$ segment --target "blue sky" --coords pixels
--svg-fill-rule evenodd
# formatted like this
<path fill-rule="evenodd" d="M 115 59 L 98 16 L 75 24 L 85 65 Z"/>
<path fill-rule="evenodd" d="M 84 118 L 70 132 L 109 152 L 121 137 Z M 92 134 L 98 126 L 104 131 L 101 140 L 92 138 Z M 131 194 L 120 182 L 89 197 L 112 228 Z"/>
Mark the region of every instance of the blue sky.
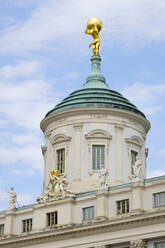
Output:
<path fill-rule="evenodd" d="M 101 0 L 81 0 L 77 1 L 73 0 L 0 0 L 0 122 L 0 210 L 8 207 L 8 191 L 13 185 L 17 193 L 19 205 L 35 202 L 36 198 L 42 191 L 43 173 L 43 160 L 40 147 L 44 142 L 44 138 L 39 126 L 43 117 L 50 109 L 71 92 L 80 88 L 83 84 L 90 71 L 90 57 L 92 53 L 88 48 L 91 37 L 84 34 L 87 20 L 91 17 L 96 16 L 100 17 L 103 22 L 101 53 L 102 61 L 102 71 L 111 89 L 119 91 L 145 113 L 151 124 L 151 129 L 147 138 L 147 146 L 149 150 L 147 165 L 148 177 L 157 176 L 165 174 L 164 162 L 165 158 L 165 134 L 164 130 L 165 114 L 165 77 L 164 72 L 165 44 L 165 0 Z"/>

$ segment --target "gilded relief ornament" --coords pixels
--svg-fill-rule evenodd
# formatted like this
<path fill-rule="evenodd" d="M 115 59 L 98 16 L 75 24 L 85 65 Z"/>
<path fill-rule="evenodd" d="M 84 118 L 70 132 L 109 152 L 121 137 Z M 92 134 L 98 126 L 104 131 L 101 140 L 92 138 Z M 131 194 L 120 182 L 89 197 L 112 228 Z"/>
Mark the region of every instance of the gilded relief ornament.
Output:
<path fill-rule="evenodd" d="M 57 169 L 53 169 L 50 173 L 52 177 L 50 180 L 51 190 L 49 192 L 50 196 L 53 196 L 54 199 L 62 199 L 68 197 L 75 197 L 75 195 L 66 189 L 66 185 L 67 185 L 66 179 L 62 176 L 60 176 L 60 174 L 58 170 Z"/>
<path fill-rule="evenodd" d="M 52 177 L 58 177 L 59 175 L 59 171 L 57 169 L 53 169 L 50 173 Z"/>
<path fill-rule="evenodd" d="M 92 36 L 94 40 L 94 41 L 89 44 L 89 49 L 92 45 L 93 55 L 100 55 L 100 46 L 101 42 L 99 32 L 101 31 L 102 27 L 102 22 L 99 18 L 95 17 L 90 19 L 89 19 L 87 23 L 87 26 L 85 32 L 87 34 L 92 35 Z"/>
<path fill-rule="evenodd" d="M 51 177 L 48 185 L 43 192 L 42 195 L 37 198 L 37 201 L 39 204 L 44 203 L 55 200 L 63 199 L 69 197 L 75 197 L 75 195 L 73 193 L 66 189 L 67 184 L 66 179 L 62 176 L 60 176 L 60 174 L 58 170 L 57 169 L 53 169 L 50 173 Z"/>

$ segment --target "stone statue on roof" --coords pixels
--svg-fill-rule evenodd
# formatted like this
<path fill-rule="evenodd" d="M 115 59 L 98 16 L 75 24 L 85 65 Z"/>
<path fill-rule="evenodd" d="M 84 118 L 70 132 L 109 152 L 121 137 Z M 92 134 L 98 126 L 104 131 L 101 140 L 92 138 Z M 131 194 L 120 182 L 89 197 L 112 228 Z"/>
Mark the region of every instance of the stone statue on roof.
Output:
<path fill-rule="evenodd" d="M 107 180 L 108 172 L 106 168 L 105 168 L 103 164 L 101 164 L 101 167 L 99 173 L 100 188 L 100 189 L 107 190 L 108 190 L 108 185 Z"/>
<path fill-rule="evenodd" d="M 136 158 L 135 164 L 133 165 L 134 175 L 132 177 L 134 182 L 135 181 L 140 181 L 144 180 L 144 169 L 142 165 L 142 161 L 140 159 L 139 153 Z"/>
<path fill-rule="evenodd" d="M 14 192 L 14 187 L 11 187 L 10 191 L 9 192 L 10 196 L 9 205 L 10 205 L 9 209 L 12 209 L 16 208 L 17 196 L 15 190 Z"/>

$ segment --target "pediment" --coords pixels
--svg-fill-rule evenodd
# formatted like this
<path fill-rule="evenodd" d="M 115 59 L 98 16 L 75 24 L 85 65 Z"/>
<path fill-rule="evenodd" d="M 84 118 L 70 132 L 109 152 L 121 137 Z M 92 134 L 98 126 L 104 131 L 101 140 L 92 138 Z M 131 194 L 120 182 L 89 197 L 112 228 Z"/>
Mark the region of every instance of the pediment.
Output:
<path fill-rule="evenodd" d="M 86 139 L 111 139 L 112 137 L 109 133 L 104 130 L 98 129 L 96 130 L 94 130 L 90 132 L 86 135 L 85 134 Z"/>
<path fill-rule="evenodd" d="M 51 143 L 54 144 L 65 142 L 69 142 L 71 139 L 71 137 L 69 137 L 63 134 L 58 134 L 56 135 L 52 138 Z"/>
<path fill-rule="evenodd" d="M 125 139 L 127 143 L 129 143 L 139 146 L 141 146 L 145 143 L 143 141 L 140 137 L 136 136 L 131 136 L 133 137 L 127 138 Z"/>

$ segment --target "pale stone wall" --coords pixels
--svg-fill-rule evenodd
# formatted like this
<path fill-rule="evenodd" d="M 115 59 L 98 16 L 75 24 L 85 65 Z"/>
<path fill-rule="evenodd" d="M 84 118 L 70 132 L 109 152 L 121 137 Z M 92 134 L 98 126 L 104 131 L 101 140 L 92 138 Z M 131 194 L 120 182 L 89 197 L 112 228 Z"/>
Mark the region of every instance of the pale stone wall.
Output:
<path fill-rule="evenodd" d="M 162 192 L 165 191 L 165 187 L 163 182 L 162 180 L 161 184 L 157 184 L 157 182 L 152 182 L 148 183 L 148 187 L 145 187 L 144 194 L 143 194 L 144 210 L 152 209 L 153 207 L 153 194 L 156 193 Z M 165 208 L 165 206 L 163 207 L 160 208 Z"/>
<path fill-rule="evenodd" d="M 33 231 L 36 232 L 48 229 L 47 224 L 47 213 L 51 212 L 58 211 L 58 226 L 62 226 L 75 224 L 79 224 L 83 222 L 82 216 L 83 208 L 87 207 L 94 206 L 95 212 L 95 220 L 108 219 L 110 220 L 121 219 L 131 216 L 142 214 L 145 216 L 150 213 L 155 214 L 161 213 L 162 214 L 165 209 L 165 206 L 154 208 L 153 205 L 153 194 L 165 191 L 165 178 L 150 181 L 145 183 L 143 182 L 137 182 L 132 184 L 124 185 L 119 185 L 113 188 L 109 191 L 105 190 L 100 190 L 96 193 L 91 193 L 88 195 L 79 197 L 75 199 L 69 198 L 64 199 L 55 201 L 50 203 L 38 205 L 25 209 L 16 210 L 9 210 L 4 214 L 0 214 L 0 224 L 5 224 L 5 235 L 20 235 L 22 232 L 22 220 L 33 218 Z M 130 204 L 130 209 L 129 213 L 117 215 L 116 209 L 116 201 L 124 200 L 129 198 Z"/>
<path fill-rule="evenodd" d="M 83 219 L 83 208 L 94 206 L 94 213 L 96 217 L 96 198 L 94 197 L 83 197 L 81 198 L 80 198 L 76 200 L 76 204 L 74 204 L 73 222 L 76 223 L 82 223 Z"/>
<path fill-rule="evenodd" d="M 14 219 L 13 228 L 13 233 L 14 235 L 18 235 L 18 234 L 22 233 L 22 222 L 23 220 L 33 218 L 33 212 L 31 211 L 26 212 L 28 213 L 24 213 L 24 211 L 19 211 L 18 215 L 17 213 Z"/>
<path fill-rule="evenodd" d="M 117 185 L 121 183 L 126 183 L 130 181 L 130 150 L 129 145 L 126 140 L 136 137 L 144 143 L 140 147 L 136 147 L 140 153 L 143 166 L 145 167 L 145 142 L 144 138 L 146 135 L 146 120 L 142 121 L 140 116 L 136 115 L 134 120 L 130 115 L 135 115 L 131 113 L 120 116 L 122 113 L 122 109 L 120 114 L 109 114 L 108 110 L 104 110 L 104 114 L 98 113 L 97 109 L 90 115 L 88 108 L 85 112 L 80 109 L 74 116 L 72 112 L 63 118 L 62 119 L 62 114 L 49 124 L 46 127 L 45 132 L 47 139 L 46 143 L 47 149 L 47 156 L 45 167 L 45 172 L 46 174 L 44 178 L 45 182 L 44 185 L 47 185 L 50 177 L 50 170 L 54 168 L 56 163 L 56 154 L 55 152 L 56 148 L 64 147 L 67 151 L 66 158 L 66 176 L 67 180 L 70 184 L 70 189 L 79 192 L 84 192 L 82 191 L 97 189 L 98 185 L 98 178 L 97 173 L 91 173 L 91 150 L 89 142 L 86 138 L 86 135 L 95 130 L 102 130 L 108 133 L 111 137 L 110 141 L 107 143 L 102 139 L 94 139 L 93 143 L 100 144 L 106 144 L 106 164 L 109 174 L 109 181 L 110 185 Z M 59 143 L 55 144 L 50 144 L 55 136 L 61 134 L 71 137 L 69 142 L 62 141 L 60 146 Z M 82 183 L 83 181 L 88 182 L 88 188 L 86 183 Z M 90 143 L 92 145 L 92 140 L 91 138 Z"/>
<path fill-rule="evenodd" d="M 116 201 L 122 200 L 129 199 L 130 205 L 130 212 L 131 210 L 131 192 L 123 192 L 125 191 L 117 193 L 117 190 L 116 193 L 112 191 L 111 195 L 110 193 L 109 202 L 109 216 L 108 216 L 109 218 L 114 217 L 117 215 Z"/>

